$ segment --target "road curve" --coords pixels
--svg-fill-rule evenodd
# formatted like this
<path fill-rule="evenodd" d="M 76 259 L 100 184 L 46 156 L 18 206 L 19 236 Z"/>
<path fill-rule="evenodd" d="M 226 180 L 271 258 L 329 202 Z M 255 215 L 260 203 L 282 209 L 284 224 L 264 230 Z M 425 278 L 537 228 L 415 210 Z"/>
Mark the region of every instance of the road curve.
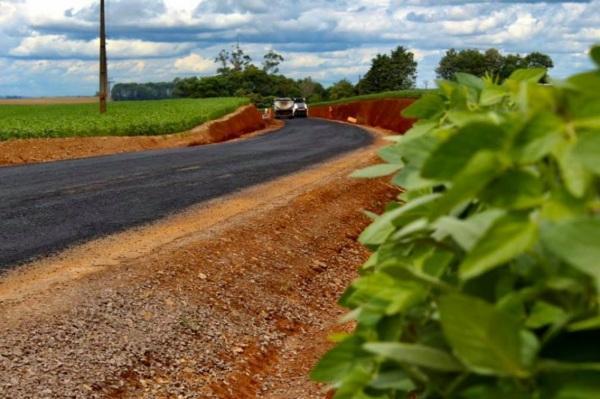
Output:
<path fill-rule="evenodd" d="M 197 203 L 217 197 L 300 170 L 311 165 L 369 144 L 374 140 L 361 128 L 312 119 L 290 121 L 283 129 L 273 133 L 245 140 L 206 146 L 150 151 L 40 164 L 0 168 L 0 271 L 8 269 L 24 262 L 56 252 L 74 244 L 156 220 Z"/>

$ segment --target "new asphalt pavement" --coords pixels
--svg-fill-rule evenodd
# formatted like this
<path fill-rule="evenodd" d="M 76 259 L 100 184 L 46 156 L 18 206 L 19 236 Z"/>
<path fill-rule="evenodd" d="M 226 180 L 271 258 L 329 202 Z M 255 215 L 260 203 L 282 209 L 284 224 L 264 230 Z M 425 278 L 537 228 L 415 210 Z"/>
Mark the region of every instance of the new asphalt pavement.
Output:
<path fill-rule="evenodd" d="M 205 146 L 141 152 L 39 164 L 0 168 L 0 272 L 36 258 L 47 256 L 70 246 L 156 220 L 195 204 L 291 173 L 371 143 L 373 138 L 361 128 L 314 119 L 290 120 L 284 128 L 276 132 L 244 140 Z"/>

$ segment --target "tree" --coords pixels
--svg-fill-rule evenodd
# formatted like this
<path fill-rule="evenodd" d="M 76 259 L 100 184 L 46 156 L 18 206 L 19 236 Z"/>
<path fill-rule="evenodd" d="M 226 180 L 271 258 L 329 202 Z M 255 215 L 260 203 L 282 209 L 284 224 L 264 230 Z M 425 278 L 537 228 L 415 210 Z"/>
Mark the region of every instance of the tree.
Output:
<path fill-rule="evenodd" d="M 217 63 L 221 65 L 220 66 L 216 71 L 220 74 L 225 74 L 230 71 L 229 64 L 230 57 L 230 53 L 226 50 L 222 49 L 219 53 L 215 59 L 216 64 Z"/>
<path fill-rule="evenodd" d="M 342 79 L 334 84 L 328 89 L 329 93 L 329 97 L 331 100 L 335 100 L 348 97 L 354 96 L 356 93 L 354 85 L 346 79 Z"/>
<path fill-rule="evenodd" d="M 417 74 L 417 63 L 414 59 L 414 54 L 403 47 L 401 46 L 392 51 L 390 55 L 384 54 L 377 54 L 373 60 L 371 67 L 363 79 L 359 82 L 358 87 L 360 93 L 365 94 L 385 91 L 409 89 L 414 88 Z"/>
<path fill-rule="evenodd" d="M 494 63 L 494 54 L 490 52 L 488 61 L 486 62 L 486 55 L 474 49 L 469 49 L 458 51 L 454 49 L 450 49 L 440 61 L 438 68 L 436 70 L 438 77 L 445 79 L 454 79 L 455 74 L 458 72 L 466 72 L 478 76 L 484 76 L 487 71 L 489 71 L 487 63 Z"/>
<path fill-rule="evenodd" d="M 272 50 L 271 50 L 266 54 L 264 55 L 263 60 L 263 70 L 267 73 L 271 73 L 275 74 L 279 72 L 279 68 L 278 68 L 281 63 L 285 61 L 284 57 L 280 54 Z"/>
<path fill-rule="evenodd" d="M 538 52 L 533 52 L 523 58 L 523 63 L 522 68 L 543 68 L 550 69 L 554 67 L 554 63 L 551 57 L 545 54 Z"/>
<path fill-rule="evenodd" d="M 174 94 L 174 89 L 178 81 L 178 80 L 173 82 L 149 83 L 144 83 L 140 84 L 136 83 L 120 83 L 115 85 L 112 89 L 111 96 L 114 101 L 137 100 L 151 100 L 172 98 Z"/>
<path fill-rule="evenodd" d="M 516 70 L 522 68 L 543 68 L 550 69 L 554 66 L 552 60 L 548 55 L 538 52 L 534 52 L 524 57 L 518 54 L 511 54 L 503 55 L 496 49 L 492 48 L 487 50 L 483 53 L 477 50 L 471 49 L 467 49 L 458 51 L 454 49 L 449 49 L 442 58 L 436 71 L 439 78 L 453 80 L 457 72 L 466 72 L 481 77 L 488 73 L 502 81 L 509 77 Z"/>
<path fill-rule="evenodd" d="M 214 61 L 220 65 L 217 72 L 222 75 L 226 74 L 232 71 L 236 71 L 238 72 L 242 71 L 249 66 L 252 65 L 252 60 L 250 56 L 245 53 L 238 43 L 233 48 L 231 52 L 224 49 L 221 50 L 217 56 Z"/>

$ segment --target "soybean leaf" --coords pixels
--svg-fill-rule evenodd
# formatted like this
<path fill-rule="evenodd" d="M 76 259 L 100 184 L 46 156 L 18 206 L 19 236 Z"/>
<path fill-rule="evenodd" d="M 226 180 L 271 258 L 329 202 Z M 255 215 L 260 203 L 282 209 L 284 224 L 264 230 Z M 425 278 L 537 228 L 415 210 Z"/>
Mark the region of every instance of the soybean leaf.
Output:
<path fill-rule="evenodd" d="M 364 349 L 369 352 L 373 353 L 398 362 L 442 371 L 455 372 L 461 371 L 465 368 L 459 361 L 447 352 L 437 349 L 418 344 L 396 343 L 384 343 L 368 343 L 364 345 Z"/>
<path fill-rule="evenodd" d="M 567 314 L 560 308 L 544 301 L 536 301 L 526 322 L 526 326 L 534 329 L 557 323 L 566 320 Z"/>
<path fill-rule="evenodd" d="M 440 232 L 451 236 L 457 244 L 461 246 L 465 251 L 470 251 L 483 235 L 499 217 L 505 215 L 505 211 L 497 209 L 490 210 L 476 214 L 465 220 L 461 220 L 454 217 L 442 217 L 436 222 L 435 226 Z"/>
<path fill-rule="evenodd" d="M 403 206 L 387 212 L 378 218 L 368 227 L 364 230 L 359 239 L 362 244 L 374 246 L 382 244 L 395 230 L 394 224 L 405 224 L 424 216 L 428 216 L 435 201 L 439 198 L 440 194 L 431 194 L 415 200 Z"/>
<path fill-rule="evenodd" d="M 529 82 L 536 83 L 540 81 L 546 74 L 547 70 L 543 68 L 534 68 L 530 69 L 519 69 L 513 72 L 508 79 L 510 80 L 522 82 Z"/>
<path fill-rule="evenodd" d="M 323 356 L 320 361 L 311 373 L 311 378 L 321 382 L 337 383 L 341 380 L 356 367 L 364 367 L 365 364 L 369 364 L 369 359 L 373 357 L 362 348 L 362 341 L 356 337 L 350 337 L 339 344 Z"/>
<path fill-rule="evenodd" d="M 485 151 L 475 155 L 461 171 L 455 177 L 451 188 L 441 197 L 433 214 L 430 220 L 435 220 L 440 216 L 450 211 L 462 203 L 471 200 L 489 183 L 502 171 L 502 165 L 495 153 Z"/>
<path fill-rule="evenodd" d="M 375 165 L 361 169 L 351 174 L 351 177 L 356 178 L 373 178 L 387 176 L 392 174 L 396 172 L 401 169 L 404 165 L 396 164 L 379 164 Z"/>
<path fill-rule="evenodd" d="M 399 390 L 404 392 L 408 392 L 413 390 L 417 387 L 414 384 L 404 372 L 400 370 L 394 370 L 390 371 L 382 372 L 376 375 L 375 379 L 371 382 L 370 386 L 376 389 L 390 389 Z"/>
<path fill-rule="evenodd" d="M 361 397 L 360 395 L 365 387 L 369 384 L 372 377 L 372 370 L 366 367 L 361 367 L 359 366 L 354 368 L 346 374 L 341 384 L 336 390 L 334 399 L 357 399 Z"/>
<path fill-rule="evenodd" d="M 483 90 L 484 86 L 484 81 L 480 78 L 474 75 L 466 73 L 460 72 L 455 73 L 455 77 L 458 83 L 476 90 L 479 91 Z"/>
<path fill-rule="evenodd" d="M 600 176 L 600 130 L 594 131 L 587 132 L 581 135 L 574 150 L 575 155 L 587 169 Z"/>
<path fill-rule="evenodd" d="M 600 219 L 588 218 L 580 218 L 552 224 L 544 224 L 541 233 L 541 238 L 544 245 L 549 251 L 579 270 L 595 278 L 598 285 L 600 282 Z"/>
<path fill-rule="evenodd" d="M 378 151 L 378 156 L 383 160 L 391 164 L 399 164 L 399 165 L 403 164 L 402 153 L 400 146 L 396 145 L 392 145 L 384 148 Z"/>
<path fill-rule="evenodd" d="M 405 109 L 402 113 L 403 117 L 411 118 L 428 119 L 444 112 L 445 106 L 444 100 L 439 95 L 433 94 L 426 94 L 418 100 Z"/>
<path fill-rule="evenodd" d="M 596 71 L 573 75 L 567 82 L 573 87 L 579 91 L 591 95 L 597 95 L 598 92 L 600 92 L 600 72 Z"/>
<path fill-rule="evenodd" d="M 365 307 L 369 310 L 375 311 L 384 315 L 391 315 L 403 312 L 409 307 L 414 305 L 420 302 L 424 299 L 426 292 L 424 288 L 421 284 L 410 281 L 400 281 L 387 274 L 381 273 L 376 273 L 364 277 L 356 281 L 353 285 L 355 289 L 348 301 L 349 304 L 354 305 L 354 304 Z"/>
<path fill-rule="evenodd" d="M 564 184 L 571 194 L 577 198 L 583 197 L 590 183 L 591 177 L 589 172 L 575 152 L 575 142 L 563 141 L 554 149 L 554 155 L 558 161 L 561 174 Z"/>
<path fill-rule="evenodd" d="M 536 335 L 532 332 L 525 329 L 520 330 L 521 346 L 521 360 L 523 365 L 527 368 L 531 368 L 535 363 L 541 347 L 541 345 Z"/>
<path fill-rule="evenodd" d="M 522 365 L 520 326 L 517 320 L 508 314 L 498 310 L 492 305 L 480 299 L 457 294 L 442 296 L 439 301 L 439 306 L 441 322 L 444 333 L 456 356 L 471 370 L 479 374 L 522 377 L 528 376 L 528 372 Z"/>
<path fill-rule="evenodd" d="M 460 129 L 451 137 L 436 148 L 424 164 L 422 171 L 422 176 L 426 178 L 450 181 L 460 170 L 465 167 L 472 157 L 479 152 L 485 150 L 499 150 L 504 144 L 506 140 L 506 134 L 503 129 L 495 125 L 488 123 L 473 123 Z"/>
<path fill-rule="evenodd" d="M 497 104 L 503 101 L 503 100 L 508 94 L 505 89 L 499 86 L 493 85 L 486 85 L 483 89 L 480 99 L 480 104 L 484 106 L 489 106 Z"/>
<path fill-rule="evenodd" d="M 519 132 L 516 137 L 512 148 L 513 156 L 521 163 L 527 164 L 536 162 L 552 152 L 553 149 L 560 140 L 564 127 L 564 122 L 559 117 L 552 113 L 548 112 L 540 112 L 530 119 L 524 127 Z"/>
<path fill-rule="evenodd" d="M 481 199 L 494 207 L 508 209 L 526 209 L 540 204 L 544 200 L 543 183 L 538 177 L 531 173 L 523 170 L 510 170 L 491 182 L 485 190 L 481 194 Z"/>
<path fill-rule="evenodd" d="M 466 280 L 476 277 L 494 268 L 502 265 L 530 249 L 537 240 L 538 234 L 538 228 L 536 224 L 530 220 L 529 215 L 515 214 L 509 214 L 497 220 L 494 224 L 481 238 L 474 247 L 468 254 L 459 268 L 459 275 L 461 279 Z"/>
<path fill-rule="evenodd" d="M 573 323 L 568 326 L 568 331 L 575 332 L 577 331 L 596 330 L 600 329 L 600 316 L 596 316 L 591 318 L 583 320 L 578 321 Z"/>

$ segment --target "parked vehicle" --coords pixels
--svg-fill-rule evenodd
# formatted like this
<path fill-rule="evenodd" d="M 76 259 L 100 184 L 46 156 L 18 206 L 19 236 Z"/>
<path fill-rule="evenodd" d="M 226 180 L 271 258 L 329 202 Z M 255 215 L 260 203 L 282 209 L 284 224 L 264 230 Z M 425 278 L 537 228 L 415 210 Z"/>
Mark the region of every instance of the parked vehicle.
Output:
<path fill-rule="evenodd" d="M 306 100 L 303 98 L 295 98 L 294 101 L 293 112 L 293 116 L 296 117 L 301 117 L 305 118 L 308 117 L 309 111 L 307 103 L 306 105 Z"/>
<path fill-rule="evenodd" d="M 294 101 L 290 98 L 275 98 L 273 108 L 275 118 L 284 118 L 282 117 L 293 118 L 294 116 Z"/>

